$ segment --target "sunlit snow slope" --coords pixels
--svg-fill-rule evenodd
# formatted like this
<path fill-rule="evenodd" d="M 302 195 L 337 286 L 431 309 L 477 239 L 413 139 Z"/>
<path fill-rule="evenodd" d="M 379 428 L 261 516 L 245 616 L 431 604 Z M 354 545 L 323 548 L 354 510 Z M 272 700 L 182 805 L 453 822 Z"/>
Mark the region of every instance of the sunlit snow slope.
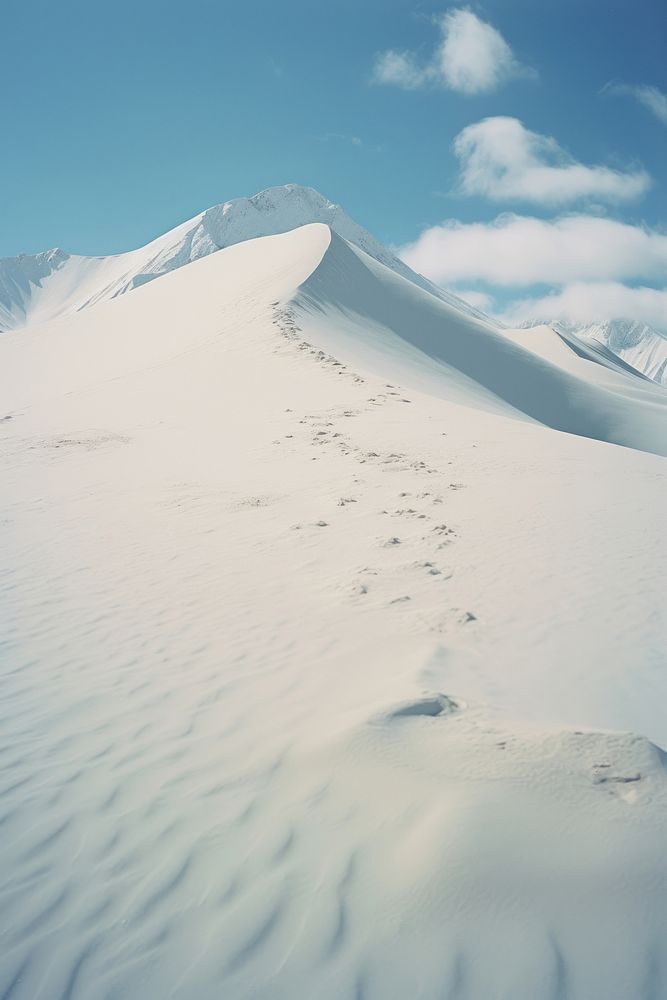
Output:
<path fill-rule="evenodd" d="M 645 380 L 574 354 L 548 332 L 530 347 L 449 306 L 318 224 L 224 248 L 110 302 L 0 337 L 0 435 L 5 473 L 0 502 L 0 589 L 5 625 L 0 657 L 0 997 L 16 1000 L 406 1000 L 665 1000 L 667 996 L 667 746 L 664 591 L 666 556 L 662 395 Z"/>
<path fill-rule="evenodd" d="M 285 232 L 309 223 L 325 223 L 342 236 L 397 272 L 471 315 L 479 315 L 472 307 L 415 273 L 347 215 L 344 210 L 311 188 L 293 184 L 268 189 L 252 197 L 233 200 L 209 209 L 139 249 L 114 256 L 90 257 L 71 255 L 58 248 L 41 254 L 0 259 L 0 331 L 19 328 L 76 312 L 96 303 L 121 295 L 186 264 L 224 248 L 253 238 Z"/>

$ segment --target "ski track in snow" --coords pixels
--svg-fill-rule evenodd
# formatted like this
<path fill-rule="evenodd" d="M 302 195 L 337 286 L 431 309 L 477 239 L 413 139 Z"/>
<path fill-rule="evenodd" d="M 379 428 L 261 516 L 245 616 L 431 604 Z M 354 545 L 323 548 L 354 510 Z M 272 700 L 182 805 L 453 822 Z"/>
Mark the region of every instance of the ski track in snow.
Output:
<path fill-rule="evenodd" d="M 648 501 L 637 526 L 626 523 L 631 500 L 664 473 L 660 458 L 445 404 L 410 387 L 380 379 L 327 352 L 285 292 L 288 270 L 257 305 L 248 289 L 221 292 L 207 333 L 197 314 L 172 318 L 157 285 L 96 313 L 101 324 L 129 319 L 137 295 L 137 328 L 163 307 L 150 332 L 156 350 L 125 365 L 94 359 L 55 388 L 38 378 L 34 404 L 17 404 L 1 427 L 8 481 L 0 526 L 8 560 L 0 573 L 0 594 L 8 615 L 2 649 L 0 775 L 0 997 L 4 1000 L 134 998 L 386 1000 L 411 996 L 432 1000 L 656 1000 L 667 996 L 667 953 L 664 754 L 643 736 L 591 730 L 590 726 L 632 726 L 663 744 L 658 607 L 657 512 Z M 612 579 L 597 611 L 585 602 L 612 566 L 628 571 L 625 587 Z M 597 480 L 604 525 L 575 517 Z M 221 274 L 209 259 L 176 276 L 181 285 Z M 552 623 L 544 617 L 566 580 L 571 595 Z M 622 609 L 619 604 L 643 585 L 646 598 Z M 281 271 L 268 250 L 256 267 Z M 602 540 L 623 526 L 627 532 L 605 549 Z M 561 494 L 544 476 L 554 462 Z"/>

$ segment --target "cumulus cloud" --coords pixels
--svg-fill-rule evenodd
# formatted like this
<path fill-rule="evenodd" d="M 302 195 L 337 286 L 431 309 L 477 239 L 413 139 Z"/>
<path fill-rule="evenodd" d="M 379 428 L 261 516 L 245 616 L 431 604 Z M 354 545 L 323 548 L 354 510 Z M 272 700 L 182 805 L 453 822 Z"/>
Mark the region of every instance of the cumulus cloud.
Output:
<path fill-rule="evenodd" d="M 617 83 L 610 83 L 603 88 L 603 92 L 615 95 L 623 95 L 633 97 L 665 125 L 667 125 L 667 95 L 654 86 L 648 85 L 632 85 Z"/>
<path fill-rule="evenodd" d="M 620 171 L 601 165 L 589 166 L 576 161 L 553 138 L 530 131 L 518 119 L 510 117 L 492 117 L 468 126 L 459 133 L 454 142 L 454 150 L 460 162 L 462 190 L 467 194 L 484 196 L 495 201 L 518 200 L 549 205 L 557 205 L 584 199 L 592 199 L 616 202 L 634 199 L 644 194 L 650 186 L 650 177 L 644 170 Z"/>
<path fill-rule="evenodd" d="M 587 324 L 610 318 L 644 322 L 658 330 L 667 331 L 667 288 L 630 287 L 618 282 L 575 282 L 545 296 L 520 299 L 510 304 L 503 317 L 509 324 L 535 320 L 560 321 L 574 325 Z"/>
<path fill-rule="evenodd" d="M 511 48 L 496 28 L 480 19 L 468 9 L 458 9 L 445 14 L 441 23 L 443 38 L 437 57 L 440 73 L 450 88 L 468 94 L 472 94 L 494 90 L 509 78 L 525 72 L 513 55 Z"/>
<path fill-rule="evenodd" d="M 591 215 L 572 215 L 549 220 L 504 213 L 491 223 L 466 224 L 452 220 L 426 230 L 415 242 L 401 248 L 400 255 L 409 266 L 439 284 L 454 288 L 459 295 L 488 312 L 493 308 L 493 298 L 506 298 L 508 288 L 524 289 L 499 317 L 511 324 L 531 320 L 561 321 L 580 324 L 615 318 L 643 321 L 661 331 L 667 331 L 667 233 Z M 482 288 L 469 293 L 467 286 L 480 284 Z"/>
<path fill-rule="evenodd" d="M 492 91 L 512 77 L 535 74 L 519 63 L 508 44 L 498 30 L 466 8 L 458 8 L 445 13 L 438 21 L 441 36 L 437 47 L 430 59 L 420 62 L 413 52 L 391 50 L 378 54 L 372 76 L 377 83 L 395 85 L 408 89 L 430 86 L 439 86 L 469 95 Z"/>
<path fill-rule="evenodd" d="M 491 285 L 525 287 L 535 284 L 563 285 L 574 281 L 612 281 L 661 279 L 667 272 L 667 235 L 655 230 L 590 215 L 572 215 L 549 220 L 504 213 L 490 223 L 465 224 L 452 220 L 425 230 L 415 242 L 403 247 L 399 253 L 409 266 L 438 283 L 452 284 L 482 281 Z"/>

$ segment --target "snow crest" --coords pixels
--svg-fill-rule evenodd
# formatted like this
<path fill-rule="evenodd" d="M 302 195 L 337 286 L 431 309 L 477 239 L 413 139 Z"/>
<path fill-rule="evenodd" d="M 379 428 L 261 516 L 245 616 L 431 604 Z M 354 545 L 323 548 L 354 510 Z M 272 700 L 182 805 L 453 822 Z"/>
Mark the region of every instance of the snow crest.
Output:
<path fill-rule="evenodd" d="M 86 257 L 70 255 L 58 250 L 42 254 L 0 260 L 0 331 L 20 328 L 76 312 L 91 305 L 123 294 L 221 249 L 256 238 L 284 233 L 311 223 L 324 223 L 341 236 L 393 270 L 469 315 L 483 316 L 477 310 L 418 275 L 347 215 L 343 209 L 310 187 L 290 184 L 270 188 L 251 197 L 233 200 L 208 209 L 140 249 L 109 257 Z"/>

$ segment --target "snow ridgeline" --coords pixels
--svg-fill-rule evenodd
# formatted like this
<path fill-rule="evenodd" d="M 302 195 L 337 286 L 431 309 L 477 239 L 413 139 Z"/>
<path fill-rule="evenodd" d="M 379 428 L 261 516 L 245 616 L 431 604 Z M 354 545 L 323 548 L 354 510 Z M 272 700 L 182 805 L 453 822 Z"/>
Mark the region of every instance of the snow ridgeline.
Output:
<path fill-rule="evenodd" d="M 295 304 L 321 332 L 321 342 L 336 356 L 389 377 L 411 382 L 445 398 L 500 412 L 519 414 L 558 430 L 667 455 L 667 397 L 659 388 L 627 371 L 613 358 L 581 358 L 567 347 L 562 353 L 540 351 L 530 330 L 524 337 L 507 331 L 499 332 L 491 321 L 482 322 L 424 292 L 332 233 L 330 246 L 316 271 L 301 288 Z M 558 334 L 545 329 L 542 333 L 560 348 Z"/>
<path fill-rule="evenodd" d="M 394 1000 L 662 1000 L 667 990 L 666 823 L 664 620 L 664 460 L 645 451 L 659 389 L 601 362 L 593 366 L 546 329 L 530 350 L 426 294 L 318 225 L 230 247 L 96 308 L 0 339 L 0 440 L 6 457 L 0 539 L 10 558 L 0 574 L 0 595 L 9 611 L 0 671 L 3 946 L 0 956 L 0 994 L 15 1000 L 106 998 Z M 546 420 L 581 421 L 572 434 L 545 427 Z M 593 431 L 635 444 L 621 448 L 583 435 Z"/>
<path fill-rule="evenodd" d="M 659 384 L 667 385 L 667 337 L 644 323 L 622 320 L 609 320 L 580 328 L 575 331 L 580 339 L 601 344 L 634 368 Z"/>
<path fill-rule="evenodd" d="M 623 319 L 608 319 L 593 323 L 572 323 L 546 316 L 539 319 L 535 318 L 521 322 L 521 328 L 531 330 L 547 325 L 557 332 L 575 349 L 594 359 L 596 354 L 612 360 L 617 359 L 635 371 L 660 385 L 667 385 L 667 336 L 645 323 Z"/>
<path fill-rule="evenodd" d="M 288 231 L 310 223 L 322 223 L 378 261 L 460 311 L 463 315 L 489 321 L 485 314 L 416 273 L 352 219 L 338 206 L 310 187 L 290 184 L 265 190 L 252 197 L 233 200 L 207 210 L 139 249 L 114 256 L 82 257 L 57 249 L 38 254 L 0 259 L 0 332 L 20 328 L 72 313 L 124 293 L 216 251 L 247 240 Z M 581 327 L 559 323 L 549 325 L 567 337 L 573 349 L 587 352 L 595 359 L 596 352 L 607 350 L 648 378 L 662 384 L 667 377 L 667 338 L 645 325 L 618 319 Z M 540 326 L 550 322 L 549 318 L 522 324 L 525 328 Z"/>
<path fill-rule="evenodd" d="M 312 188 L 290 184 L 268 189 L 250 198 L 240 198 L 208 209 L 142 248 L 115 256 L 89 257 L 71 255 L 58 248 L 39 255 L 0 259 L 0 331 L 20 328 L 70 314 L 125 293 L 218 250 L 255 238 L 283 233 L 310 223 L 323 223 L 393 270 L 470 315 L 481 315 L 471 306 L 418 275 L 348 216 L 340 206 L 331 202 Z"/>

